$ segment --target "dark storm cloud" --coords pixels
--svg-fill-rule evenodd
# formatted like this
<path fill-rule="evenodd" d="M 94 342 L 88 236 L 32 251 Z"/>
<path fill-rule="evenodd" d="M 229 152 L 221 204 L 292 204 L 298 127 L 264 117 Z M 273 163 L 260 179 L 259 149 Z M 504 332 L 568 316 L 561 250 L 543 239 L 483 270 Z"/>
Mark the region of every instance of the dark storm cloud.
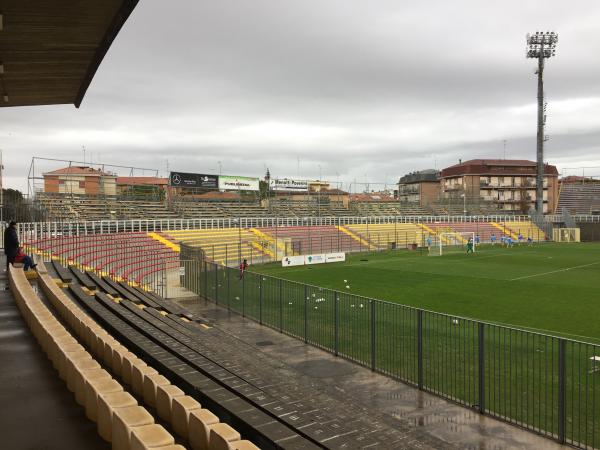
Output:
<path fill-rule="evenodd" d="M 4 149 L 9 183 L 22 187 L 31 155 L 81 160 L 83 144 L 94 161 L 154 167 L 193 170 L 201 172 L 222 168 L 223 172 L 261 176 L 267 166 L 275 175 L 318 177 L 319 171 L 330 180 L 391 181 L 408 171 L 455 163 L 460 158 L 503 157 L 505 140 L 507 157 L 535 158 L 535 89 L 534 62 L 525 60 L 525 34 L 542 27 L 560 32 L 557 57 L 548 63 L 546 83 L 549 105 L 547 158 L 565 167 L 598 164 L 600 125 L 600 59 L 590 56 L 600 53 L 600 41 L 596 38 L 600 7 L 596 1 L 546 2 L 410 2 L 361 0 L 245 1 L 230 0 L 168 3 L 152 0 L 142 1 L 107 54 L 79 111 L 67 106 L 0 110 L 0 148 Z"/>

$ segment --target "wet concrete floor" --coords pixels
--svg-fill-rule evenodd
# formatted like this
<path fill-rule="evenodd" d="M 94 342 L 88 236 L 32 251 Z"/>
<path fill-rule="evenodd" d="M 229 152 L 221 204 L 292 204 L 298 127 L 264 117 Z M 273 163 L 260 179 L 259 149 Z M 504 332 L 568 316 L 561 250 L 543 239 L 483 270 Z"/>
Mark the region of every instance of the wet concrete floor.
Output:
<path fill-rule="evenodd" d="M 340 416 L 350 413 L 364 417 L 373 417 L 373 420 L 400 430 L 412 439 L 410 448 L 453 448 L 487 450 L 526 449 L 565 449 L 570 448 L 515 426 L 481 415 L 476 412 L 421 391 L 405 384 L 372 372 L 368 369 L 330 354 L 228 311 L 209 302 L 197 299 L 181 299 L 180 303 L 195 313 L 200 314 L 213 322 L 214 327 L 239 341 L 240 360 L 248 356 L 249 350 L 257 355 L 273 382 L 279 376 L 287 383 L 296 378 L 298 385 L 309 385 L 321 391 L 320 397 L 330 397 L 333 405 L 342 402 L 350 409 L 340 412 Z M 236 358 L 231 353 L 228 358 Z"/>

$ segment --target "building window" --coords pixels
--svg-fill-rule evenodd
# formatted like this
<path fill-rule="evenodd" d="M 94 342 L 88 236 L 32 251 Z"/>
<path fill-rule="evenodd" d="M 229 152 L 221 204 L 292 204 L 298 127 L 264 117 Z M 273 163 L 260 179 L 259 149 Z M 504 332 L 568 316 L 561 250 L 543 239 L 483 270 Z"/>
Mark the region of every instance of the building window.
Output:
<path fill-rule="evenodd" d="M 85 181 L 79 181 L 79 188 L 84 189 L 85 189 Z"/>

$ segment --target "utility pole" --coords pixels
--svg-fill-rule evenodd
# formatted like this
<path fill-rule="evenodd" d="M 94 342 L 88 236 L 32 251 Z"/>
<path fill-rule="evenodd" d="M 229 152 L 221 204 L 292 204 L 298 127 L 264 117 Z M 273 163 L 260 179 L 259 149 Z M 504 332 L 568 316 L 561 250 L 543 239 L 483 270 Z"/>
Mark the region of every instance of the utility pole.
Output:
<path fill-rule="evenodd" d="M 544 188 L 543 184 L 544 176 L 544 142 L 546 139 L 544 132 L 545 118 L 546 120 L 543 84 L 543 73 L 545 65 L 545 59 L 555 56 L 555 51 L 558 40 L 558 35 L 554 32 L 539 32 L 527 35 L 527 58 L 535 58 L 539 61 L 536 73 L 538 77 L 538 92 L 537 97 L 538 103 L 537 126 L 537 165 L 536 188 L 536 209 L 538 214 L 543 214 L 543 196 Z"/>

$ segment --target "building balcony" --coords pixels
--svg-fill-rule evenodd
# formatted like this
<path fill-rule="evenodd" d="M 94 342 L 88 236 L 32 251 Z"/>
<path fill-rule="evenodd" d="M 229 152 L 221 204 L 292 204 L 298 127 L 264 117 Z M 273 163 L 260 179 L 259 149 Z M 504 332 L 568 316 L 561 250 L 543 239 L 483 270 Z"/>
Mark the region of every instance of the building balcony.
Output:
<path fill-rule="evenodd" d="M 443 190 L 446 192 L 450 191 L 454 192 L 455 191 L 460 191 L 464 190 L 462 185 L 458 185 L 454 186 L 444 186 Z"/>

